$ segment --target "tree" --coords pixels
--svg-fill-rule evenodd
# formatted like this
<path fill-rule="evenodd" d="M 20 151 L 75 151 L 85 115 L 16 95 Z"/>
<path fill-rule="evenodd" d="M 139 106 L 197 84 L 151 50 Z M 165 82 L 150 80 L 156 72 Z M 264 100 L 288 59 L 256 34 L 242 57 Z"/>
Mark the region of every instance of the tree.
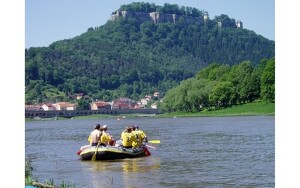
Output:
<path fill-rule="evenodd" d="M 209 99 L 214 106 L 219 107 L 227 107 L 227 106 L 232 104 L 232 101 L 234 97 L 235 93 L 235 89 L 234 85 L 230 82 L 226 81 L 227 82 L 220 82 L 217 84 L 215 86 L 212 90 L 211 94 L 209 95 Z"/>
<path fill-rule="evenodd" d="M 268 102 L 275 102 L 275 59 L 273 58 L 268 61 L 264 70 L 262 74 L 261 81 L 261 95 L 262 99 Z"/>
<path fill-rule="evenodd" d="M 244 86 L 241 92 L 242 92 L 245 97 L 245 100 L 248 102 L 252 102 L 260 97 L 260 77 L 256 71 L 251 72 L 253 73 L 247 75 L 247 78 L 245 78 Z"/>
<path fill-rule="evenodd" d="M 192 83 L 190 88 L 188 89 L 186 99 L 187 97 L 187 101 L 191 104 L 191 107 L 190 111 L 195 112 L 201 111 L 203 107 L 209 108 L 209 94 L 211 93 L 213 86 L 213 82 L 211 82 L 205 79 L 195 79 Z"/>
<path fill-rule="evenodd" d="M 205 79 L 209 79 L 209 75 L 212 70 L 220 66 L 218 63 L 214 62 L 215 63 L 212 63 L 206 67 L 205 67 L 199 71 L 196 75 L 196 78 L 200 79 L 201 78 Z"/>
<path fill-rule="evenodd" d="M 175 108 L 174 103 L 174 99 L 176 95 L 178 88 L 179 87 L 176 87 L 168 91 L 167 92 L 164 98 L 163 97 L 163 101 L 160 105 L 161 110 L 165 112 L 172 112 L 178 110 L 176 109 Z"/>
<path fill-rule="evenodd" d="M 32 80 L 37 80 L 39 77 L 39 73 L 38 64 L 37 62 L 33 60 L 30 60 L 26 63 L 25 68 L 25 80 L 28 85 L 29 83 L 29 81 Z"/>
<path fill-rule="evenodd" d="M 250 88 L 245 88 L 248 86 L 250 87 L 249 82 L 250 84 L 251 73 L 252 75 L 253 68 L 250 61 L 243 61 L 243 62 L 237 65 L 232 66 L 232 67 L 228 75 L 228 77 L 227 81 L 230 81 L 235 87 L 237 91 L 237 101 L 241 103 L 243 103 L 247 101 L 247 97 L 249 89 Z"/>
<path fill-rule="evenodd" d="M 89 110 L 90 108 L 90 101 L 86 99 L 81 98 L 78 102 L 77 110 Z"/>
<path fill-rule="evenodd" d="M 234 19 L 230 19 L 227 15 L 223 14 L 219 15 L 221 16 L 215 16 L 215 20 L 221 22 L 222 22 L 222 26 L 225 25 L 225 27 L 236 27 L 235 23 L 236 24 Z"/>

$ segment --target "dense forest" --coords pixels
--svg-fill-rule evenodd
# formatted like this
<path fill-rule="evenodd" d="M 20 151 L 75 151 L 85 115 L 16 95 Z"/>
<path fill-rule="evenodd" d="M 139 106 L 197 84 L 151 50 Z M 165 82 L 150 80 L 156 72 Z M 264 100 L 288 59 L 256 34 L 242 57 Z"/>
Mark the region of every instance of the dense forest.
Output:
<path fill-rule="evenodd" d="M 140 23 L 137 18 L 118 19 L 114 21 L 108 20 L 106 24 L 95 28 L 88 28 L 86 32 L 74 38 L 54 42 L 47 47 L 40 47 L 25 49 L 25 98 L 27 105 L 36 102 L 51 102 L 69 100 L 68 96 L 77 93 L 82 93 L 96 99 L 110 101 L 120 97 L 128 97 L 135 100 L 157 91 L 163 96 L 166 92 L 175 87 L 183 80 L 194 77 L 197 72 L 211 64 L 227 67 L 236 65 L 244 61 L 249 61 L 254 66 L 258 66 L 263 58 L 269 59 L 275 56 L 275 42 L 258 35 L 253 31 L 231 27 L 218 27 L 217 21 L 226 22 L 229 26 L 235 23 L 234 19 L 222 14 L 202 24 L 187 24 L 181 20 L 175 23 L 154 23 L 150 21 Z M 204 15 L 203 11 L 193 8 L 167 4 L 162 6 L 146 3 L 133 3 L 121 6 L 119 10 L 146 12 L 156 11 L 164 13 L 174 13 L 182 15 L 195 17 Z"/>
<path fill-rule="evenodd" d="M 198 112 L 207 109 L 209 110 L 223 108 L 234 105 L 248 103 L 258 99 L 268 102 L 275 102 L 275 59 L 273 58 L 268 60 L 266 59 L 262 60 L 258 66 L 253 66 L 250 61 L 244 61 L 237 65 L 229 66 L 229 65 L 213 63 L 201 70 L 192 78 L 182 81 L 180 85 L 168 91 L 165 96 L 162 103 L 160 103 L 160 109 L 166 112 L 180 111 L 191 112 Z"/>

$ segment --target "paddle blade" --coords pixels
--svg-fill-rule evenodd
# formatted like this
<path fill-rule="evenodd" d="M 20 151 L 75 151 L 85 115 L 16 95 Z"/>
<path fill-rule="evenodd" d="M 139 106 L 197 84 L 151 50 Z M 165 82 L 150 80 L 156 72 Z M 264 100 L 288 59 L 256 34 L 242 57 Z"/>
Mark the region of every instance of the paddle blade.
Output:
<path fill-rule="evenodd" d="M 146 156 L 150 156 L 151 154 L 147 148 L 148 147 L 143 147 L 143 151 L 145 152 Z"/>
<path fill-rule="evenodd" d="M 97 152 L 95 152 L 92 157 L 92 160 L 90 161 L 96 161 L 96 156 Z"/>
<path fill-rule="evenodd" d="M 98 151 L 99 143 L 96 148 L 95 152 L 92 157 L 92 161 L 96 161 L 96 156 Z"/>
<path fill-rule="evenodd" d="M 77 155 L 81 155 L 80 154 L 82 151 L 83 150 L 78 150 L 77 153 Z"/>
<path fill-rule="evenodd" d="M 152 140 L 148 141 L 149 143 L 158 144 L 160 143 L 160 140 Z"/>

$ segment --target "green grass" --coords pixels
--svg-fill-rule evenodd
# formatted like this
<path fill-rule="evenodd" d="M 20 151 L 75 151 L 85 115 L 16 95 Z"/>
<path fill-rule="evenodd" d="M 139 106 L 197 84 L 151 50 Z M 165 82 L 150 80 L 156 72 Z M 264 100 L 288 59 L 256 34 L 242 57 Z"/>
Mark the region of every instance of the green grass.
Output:
<path fill-rule="evenodd" d="M 210 110 L 212 111 L 205 110 L 201 112 L 194 113 L 186 112 L 175 112 L 158 115 L 157 117 L 171 117 L 176 116 L 180 117 L 207 116 L 237 116 L 258 115 L 275 115 L 275 103 L 267 103 L 259 101 L 255 102 L 241 105 L 238 105 L 222 109 L 216 110 Z"/>

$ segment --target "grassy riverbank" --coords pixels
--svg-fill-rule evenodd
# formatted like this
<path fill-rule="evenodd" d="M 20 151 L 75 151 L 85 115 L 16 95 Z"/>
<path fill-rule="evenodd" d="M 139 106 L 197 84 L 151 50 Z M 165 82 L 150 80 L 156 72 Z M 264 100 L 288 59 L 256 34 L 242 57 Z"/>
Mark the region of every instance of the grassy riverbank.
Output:
<path fill-rule="evenodd" d="M 31 159 L 26 158 L 25 161 L 25 186 L 31 186 L 39 188 L 75 188 L 75 185 L 76 184 L 65 181 L 62 181 L 59 186 L 56 186 L 55 187 L 53 178 L 49 179 L 51 180 L 46 180 L 45 183 L 38 182 L 37 178 L 34 177 L 32 173 L 33 168 L 31 163 Z"/>
<path fill-rule="evenodd" d="M 199 112 L 195 113 L 185 112 L 174 112 L 170 113 L 158 114 L 154 116 L 154 114 L 132 114 L 110 115 L 102 115 L 102 114 L 86 116 L 82 116 L 74 117 L 74 119 L 96 119 L 110 117 L 114 117 L 118 119 L 126 118 L 141 117 L 175 117 L 173 116 L 180 117 L 188 117 L 209 116 L 238 116 L 259 115 L 275 115 L 275 103 L 268 103 L 260 101 L 256 101 L 256 102 L 240 105 L 238 105 L 223 109 L 215 110 L 210 111 L 206 110 Z"/>
<path fill-rule="evenodd" d="M 267 103 L 259 101 L 255 102 L 241 105 L 238 105 L 223 109 L 215 110 L 210 111 L 206 110 L 199 112 L 195 113 L 179 112 L 175 112 L 157 115 L 157 117 L 175 117 L 173 116 L 180 117 L 189 117 L 210 116 L 237 116 L 258 115 L 275 115 L 275 103 Z"/>

